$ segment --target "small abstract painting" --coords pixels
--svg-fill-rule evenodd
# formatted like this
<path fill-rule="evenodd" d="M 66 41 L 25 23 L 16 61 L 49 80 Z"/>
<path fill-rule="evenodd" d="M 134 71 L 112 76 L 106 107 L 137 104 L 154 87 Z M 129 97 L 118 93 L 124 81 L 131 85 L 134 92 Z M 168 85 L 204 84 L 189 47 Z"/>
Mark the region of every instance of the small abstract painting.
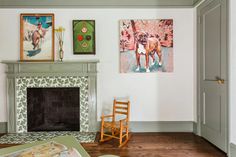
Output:
<path fill-rule="evenodd" d="M 120 20 L 120 73 L 136 73 L 159 72 L 173 72 L 173 19 L 155 19 L 151 20 Z"/>
<path fill-rule="evenodd" d="M 95 21 L 93 20 L 73 20 L 73 50 L 74 54 L 95 54 Z"/>
<path fill-rule="evenodd" d="M 20 32 L 20 57 L 21 61 L 53 61 L 54 59 L 54 14 L 21 14 L 20 17 L 20 27 L 21 25 Z"/>

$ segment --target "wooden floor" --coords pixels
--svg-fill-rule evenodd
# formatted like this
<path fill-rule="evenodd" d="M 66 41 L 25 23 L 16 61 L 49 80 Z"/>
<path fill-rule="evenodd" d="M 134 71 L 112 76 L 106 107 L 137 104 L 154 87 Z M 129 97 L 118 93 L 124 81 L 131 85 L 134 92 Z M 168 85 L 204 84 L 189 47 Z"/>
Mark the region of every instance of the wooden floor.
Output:
<path fill-rule="evenodd" d="M 226 157 L 225 153 L 221 151 L 202 138 L 191 133 L 133 133 L 130 141 L 126 146 L 122 148 L 117 148 L 118 140 L 111 141 L 101 144 L 97 145 L 83 144 L 88 153 L 93 157 L 101 155 L 108 154 L 118 155 L 122 157 Z"/>
<path fill-rule="evenodd" d="M 133 133 L 131 139 L 126 146 L 122 148 L 118 148 L 118 141 L 116 140 L 111 141 L 101 144 L 82 144 L 87 151 L 92 157 L 96 157 L 100 155 L 110 154 L 119 156 L 124 157 L 226 157 L 226 154 L 221 151 L 202 138 L 195 135 L 191 133 Z M 0 145 L 0 148 L 6 147 L 11 145 Z"/>

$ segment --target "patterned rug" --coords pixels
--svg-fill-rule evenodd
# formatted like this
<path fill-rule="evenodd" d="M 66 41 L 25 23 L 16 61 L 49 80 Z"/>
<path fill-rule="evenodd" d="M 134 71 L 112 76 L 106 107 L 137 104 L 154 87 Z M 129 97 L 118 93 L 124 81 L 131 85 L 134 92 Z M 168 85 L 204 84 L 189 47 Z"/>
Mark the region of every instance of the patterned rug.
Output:
<path fill-rule="evenodd" d="M 74 135 L 79 143 L 94 143 L 96 138 L 96 133 L 94 132 L 75 132 L 65 131 L 61 132 L 61 131 L 59 132 L 31 132 L 25 133 L 7 134 L 0 137 L 0 144 L 20 144 L 31 143 L 33 142 L 46 140 L 54 138 L 58 136 Z"/>

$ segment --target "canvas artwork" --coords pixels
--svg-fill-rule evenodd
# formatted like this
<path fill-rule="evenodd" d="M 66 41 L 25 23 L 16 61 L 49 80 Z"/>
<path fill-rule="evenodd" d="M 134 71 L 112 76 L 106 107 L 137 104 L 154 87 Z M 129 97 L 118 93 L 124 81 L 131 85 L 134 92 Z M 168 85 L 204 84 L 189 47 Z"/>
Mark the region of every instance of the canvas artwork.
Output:
<path fill-rule="evenodd" d="M 74 54 L 95 54 L 95 21 L 93 20 L 73 20 L 73 48 Z"/>
<path fill-rule="evenodd" d="M 120 20 L 120 73 L 127 73 L 134 72 L 138 73 L 155 72 L 173 72 L 173 19 L 158 19 L 156 20 Z"/>
<path fill-rule="evenodd" d="M 54 14 L 21 14 L 20 18 L 21 20 L 21 27 L 20 31 L 21 35 L 20 42 L 21 50 L 20 55 L 20 59 L 23 61 L 50 61 L 54 60 Z"/>
<path fill-rule="evenodd" d="M 32 143 L 24 144 L 19 145 L 0 149 L 0 157 L 90 157 L 89 155 L 82 146 L 77 140 L 74 136 L 59 136 L 52 139 L 34 142 Z M 13 137 L 9 138 L 12 142 L 12 138 Z M 18 134 L 24 138 L 23 135 Z"/>
<path fill-rule="evenodd" d="M 69 148 L 66 146 L 62 144 L 58 143 L 54 141 L 52 141 L 50 142 L 38 145 L 28 148 L 17 151 L 10 154 L 7 154 L 3 156 L 6 157 L 32 157 L 36 156 L 41 157 L 82 157 L 78 151 L 74 148 Z"/>

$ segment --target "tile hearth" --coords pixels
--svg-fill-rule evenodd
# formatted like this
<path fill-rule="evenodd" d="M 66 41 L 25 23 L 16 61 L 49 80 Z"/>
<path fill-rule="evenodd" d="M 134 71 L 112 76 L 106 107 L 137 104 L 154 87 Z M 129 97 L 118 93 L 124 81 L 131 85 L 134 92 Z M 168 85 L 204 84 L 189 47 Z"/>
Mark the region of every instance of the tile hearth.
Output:
<path fill-rule="evenodd" d="M 73 135 L 75 138 L 76 136 L 77 141 L 81 143 L 91 143 L 95 142 L 96 137 L 96 133 L 94 132 L 81 132 L 73 131 L 75 132 L 65 131 L 55 132 L 57 131 L 53 132 L 31 132 L 25 133 L 7 134 L 0 137 L 0 144 L 22 144 L 29 143 L 51 139 L 55 137 L 60 136 Z"/>

